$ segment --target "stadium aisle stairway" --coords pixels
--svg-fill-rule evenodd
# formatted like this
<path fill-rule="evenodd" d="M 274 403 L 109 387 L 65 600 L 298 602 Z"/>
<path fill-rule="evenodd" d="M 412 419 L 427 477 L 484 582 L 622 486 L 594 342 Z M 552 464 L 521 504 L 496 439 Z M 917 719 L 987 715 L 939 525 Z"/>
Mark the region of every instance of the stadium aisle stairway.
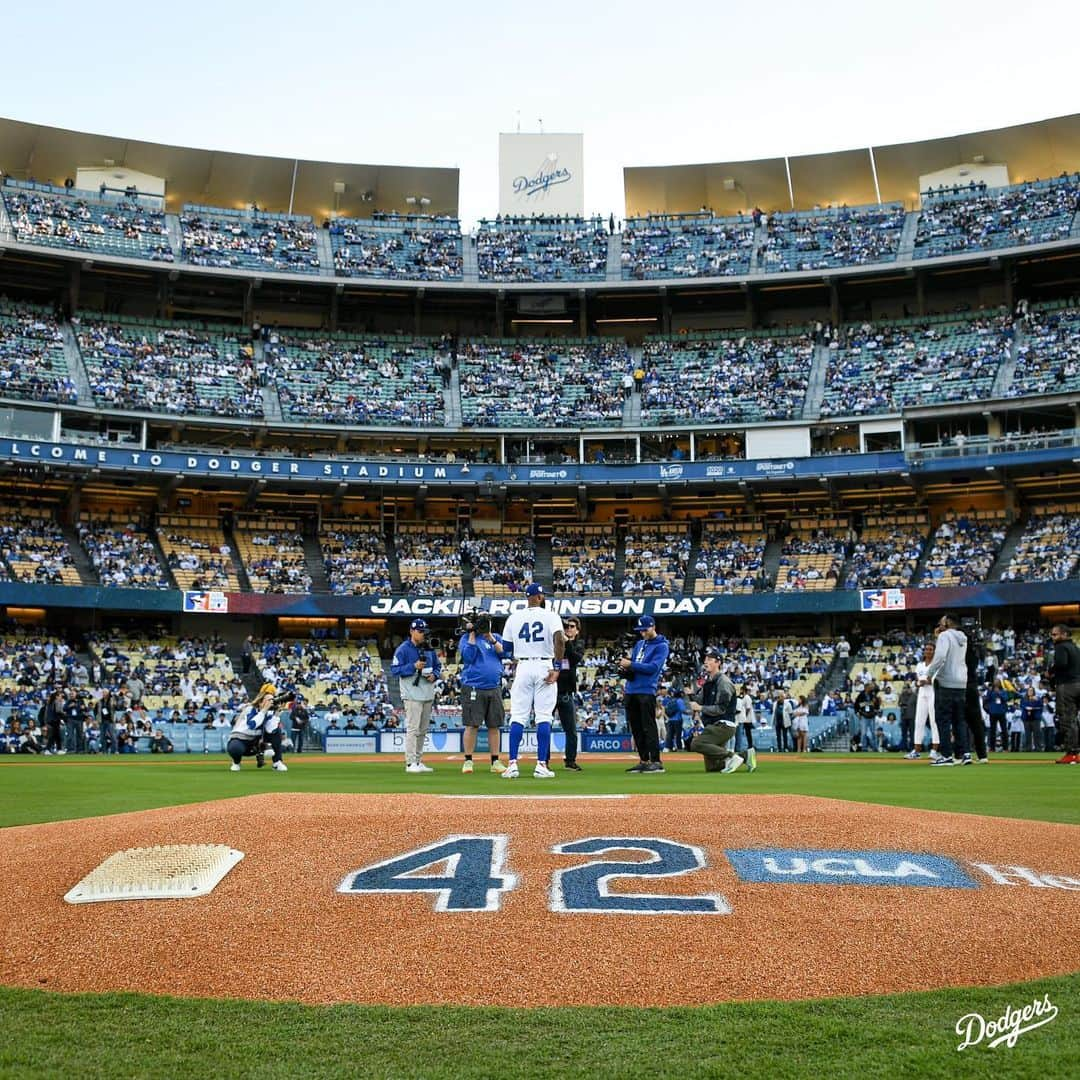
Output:
<path fill-rule="evenodd" d="M 94 567 L 80 541 L 77 531 L 69 525 L 60 525 L 60 529 L 67 543 L 71 554 L 72 562 L 78 574 L 81 584 L 87 586 L 96 586 L 101 583 Z"/>
<path fill-rule="evenodd" d="M 1003 572 L 1009 567 L 1013 556 L 1025 532 L 1027 519 L 1026 515 L 1017 519 L 1008 530 L 1005 540 L 999 552 L 986 577 L 987 582 L 999 581 Z"/>
<path fill-rule="evenodd" d="M 306 570 L 311 579 L 310 593 L 325 595 L 330 593 L 330 585 L 326 573 L 323 553 L 318 537 L 303 536 L 303 544 Z"/>

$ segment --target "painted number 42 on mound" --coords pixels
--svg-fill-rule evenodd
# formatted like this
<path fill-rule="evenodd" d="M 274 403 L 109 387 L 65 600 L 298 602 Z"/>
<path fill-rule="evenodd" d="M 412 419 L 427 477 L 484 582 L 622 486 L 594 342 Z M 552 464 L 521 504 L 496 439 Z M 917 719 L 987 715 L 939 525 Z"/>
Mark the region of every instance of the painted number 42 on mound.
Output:
<path fill-rule="evenodd" d="M 626 862 L 598 859 L 554 871 L 549 894 L 550 910 L 565 913 L 668 914 L 727 915 L 733 910 L 725 897 L 717 893 L 698 896 L 610 893 L 611 882 L 628 877 L 668 877 L 685 875 L 706 866 L 704 851 L 691 845 L 658 838 L 592 837 L 556 845 L 550 850 L 557 855 L 598 855 L 614 851 L 643 851 L 649 856 L 645 860 Z M 505 869 L 509 838 L 502 835 L 450 835 L 439 841 L 348 874 L 337 891 L 352 894 L 429 892 L 435 894 L 435 912 L 475 911 L 499 911 L 503 895 L 517 887 L 518 877 Z"/>

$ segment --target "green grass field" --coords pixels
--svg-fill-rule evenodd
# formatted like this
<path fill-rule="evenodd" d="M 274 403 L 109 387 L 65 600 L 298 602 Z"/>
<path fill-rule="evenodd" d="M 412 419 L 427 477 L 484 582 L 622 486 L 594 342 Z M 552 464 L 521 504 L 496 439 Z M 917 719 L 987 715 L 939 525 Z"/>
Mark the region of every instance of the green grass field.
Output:
<path fill-rule="evenodd" d="M 1080 1057 L 1080 975 L 1002 987 L 801 1003 L 754 1003 L 691 1009 L 554 1009 L 311 1007 L 298 1005 L 166 999 L 137 995 L 69 995 L 0 988 L 0 1077 L 378 1076 L 473 1077 L 559 1076 L 606 1077 L 666 1076 L 873 1077 L 884 1076 L 1061 1077 L 1076 1074 Z M 705 775 L 698 759 L 672 759 L 664 776 L 626 777 L 626 761 L 587 761 L 582 774 L 559 773 L 543 792 L 791 793 L 948 811 L 1080 823 L 1080 769 L 1050 766 L 1048 756 L 1020 755 L 982 767 L 938 769 L 889 757 L 815 755 L 797 760 L 763 755 L 756 774 Z M 232 775 L 220 756 L 164 759 L 6 759 L 0 763 L 0 827 L 121 812 L 272 791 L 534 793 L 540 785 L 529 777 L 512 784 L 482 771 L 463 778 L 456 762 L 433 761 L 438 771 L 429 777 L 406 776 L 398 763 L 343 760 L 315 755 L 293 759 L 287 775 L 251 767 Z M 1021 1037 L 1015 1048 L 978 1046 L 958 1053 L 954 1024 L 972 1010 L 989 1019 L 1046 993 L 1061 1011 L 1055 1022 Z M 567 963 L 553 942 L 545 962 Z M 9 916 L 4 948 L 17 948 Z M 462 963 L 489 963 L 491 958 L 464 957 Z M 957 948 L 969 944 L 961 929 Z M 837 949 L 848 947 L 838 931 Z"/>

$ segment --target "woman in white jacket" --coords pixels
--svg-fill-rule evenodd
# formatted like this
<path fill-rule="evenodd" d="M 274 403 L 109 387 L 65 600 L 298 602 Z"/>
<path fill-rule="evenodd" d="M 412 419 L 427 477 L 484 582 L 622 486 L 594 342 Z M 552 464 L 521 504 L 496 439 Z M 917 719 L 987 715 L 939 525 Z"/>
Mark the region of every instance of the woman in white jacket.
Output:
<path fill-rule="evenodd" d="M 276 700 L 276 689 L 271 683 L 265 683 L 253 701 L 243 706 L 237 711 L 227 746 L 227 751 L 232 760 L 230 771 L 240 771 L 241 758 L 255 754 L 257 767 L 265 765 L 263 740 L 273 749 L 273 770 L 287 772 L 282 753 L 283 733 L 276 707 L 284 703 Z"/>

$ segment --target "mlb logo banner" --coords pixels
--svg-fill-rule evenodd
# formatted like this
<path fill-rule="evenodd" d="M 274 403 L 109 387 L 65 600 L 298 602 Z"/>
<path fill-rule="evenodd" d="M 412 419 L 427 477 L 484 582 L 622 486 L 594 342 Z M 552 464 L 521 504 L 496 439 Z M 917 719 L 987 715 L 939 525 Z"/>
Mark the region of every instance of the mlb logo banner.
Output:
<path fill-rule="evenodd" d="M 893 588 L 886 589 L 861 590 L 861 611 L 905 610 L 906 604 L 903 589 Z"/>
<path fill-rule="evenodd" d="M 226 593 L 219 591 L 184 591 L 183 612 L 214 613 L 228 613 L 228 597 Z"/>

